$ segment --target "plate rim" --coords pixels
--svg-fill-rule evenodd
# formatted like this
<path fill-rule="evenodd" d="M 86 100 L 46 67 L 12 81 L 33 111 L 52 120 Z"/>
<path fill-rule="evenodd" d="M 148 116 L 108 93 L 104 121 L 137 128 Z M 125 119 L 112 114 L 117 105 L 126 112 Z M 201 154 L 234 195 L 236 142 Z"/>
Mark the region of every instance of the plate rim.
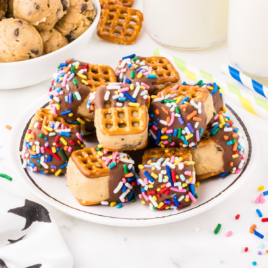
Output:
<path fill-rule="evenodd" d="M 159 216 L 152 218 L 121 218 L 97 214 L 85 211 L 84 210 L 72 207 L 67 204 L 63 203 L 42 190 L 31 178 L 30 181 L 28 172 L 24 172 L 28 177 L 27 181 L 21 174 L 22 170 L 21 164 L 19 168 L 15 163 L 20 159 L 20 154 L 11 153 L 19 150 L 17 145 L 21 146 L 21 142 L 25 128 L 27 128 L 28 124 L 24 127 L 22 133 L 20 128 L 19 130 L 15 129 L 19 126 L 19 122 L 24 119 L 26 113 L 28 113 L 31 108 L 37 106 L 37 103 L 41 102 L 45 103 L 45 96 L 47 99 L 47 94 L 44 94 L 29 105 L 24 109 L 15 122 L 11 132 L 8 150 L 9 157 L 17 175 L 19 178 L 30 191 L 39 198 L 50 205 L 63 212 L 74 217 L 88 221 L 101 224 L 115 226 L 136 227 L 160 225 L 178 221 L 189 218 L 202 213 L 219 204 L 236 191 L 250 176 L 243 174 L 246 169 L 248 174 L 253 169 L 257 162 L 256 157 L 252 157 L 257 154 L 259 150 L 259 145 L 256 141 L 255 137 L 255 133 L 253 129 L 248 130 L 246 126 L 247 119 L 245 120 L 233 109 L 227 104 L 228 108 L 234 115 L 243 128 L 249 142 L 249 158 L 247 159 L 246 166 L 234 181 L 225 189 L 209 200 L 197 207 L 188 210 L 180 213 L 169 215 Z M 244 176 L 243 180 L 238 179 Z M 19 132 L 19 142 L 17 138 Z"/>

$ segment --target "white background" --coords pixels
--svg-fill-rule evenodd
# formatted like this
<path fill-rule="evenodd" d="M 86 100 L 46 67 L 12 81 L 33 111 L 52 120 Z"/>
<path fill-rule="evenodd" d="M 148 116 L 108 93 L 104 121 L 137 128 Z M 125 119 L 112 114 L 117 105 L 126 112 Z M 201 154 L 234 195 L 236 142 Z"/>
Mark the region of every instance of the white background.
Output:
<path fill-rule="evenodd" d="M 257 261 L 257 267 L 268 267 L 268 255 L 258 256 L 258 246 L 262 241 L 265 245 L 265 250 L 268 250 L 268 241 L 264 241 L 249 233 L 249 228 L 253 223 L 257 224 L 257 230 L 263 234 L 268 234 L 268 223 L 262 223 L 256 212 L 257 207 L 263 212 L 264 217 L 268 217 L 268 196 L 264 204 L 257 205 L 253 203 L 259 194 L 257 187 L 264 185 L 268 191 L 267 161 L 268 141 L 268 122 L 235 105 L 231 106 L 236 110 L 245 114 L 250 119 L 250 123 L 247 127 L 255 129 L 261 148 L 257 166 L 250 178 L 239 190 L 220 205 L 202 214 L 186 220 L 175 223 L 160 226 L 139 228 L 128 228 L 104 226 L 83 221 L 61 213 L 43 202 L 32 194 L 22 183 L 13 171 L 8 159 L 7 152 L 9 132 L 4 125 L 13 125 L 16 120 L 16 115 L 34 100 L 48 91 L 50 81 L 46 81 L 31 87 L 5 91 L 0 91 L 0 155 L 0 173 L 6 173 L 13 178 L 13 182 L 0 178 L 0 187 L 6 190 L 42 204 L 48 209 L 56 221 L 65 240 L 74 257 L 75 268 L 100 267 L 163 267 L 167 268 L 172 267 L 187 268 L 204 267 L 208 268 L 213 267 L 252 267 L 252 262 Z M 80 60 L 92 63 L 101 63 L 115 67 L 119 59 L 123 56 L 135 53 L 142 56 L 151 56 L 155 48 L 163 48 L 148 37 L 144 27 L 136 44 L 129 46 L 117 45 L 101 40 L 94 33 L 91 41 Z M 243 90 L 243 86 L 220 73 L 220 64 L 229 63 L 227 47 L 227 41 L 223 43 L 214 48 L 196 52 L 185 52 L 166 49 L 169 53 L 183 60 L 239 87 Z M 218 235 L 214 235 L 210 228 L 219 223 L 223 225 Z M 248 246 L 249 252 L 238 253 L 237 249 Z M 135 8 L 142 10 L 142 1 L 136 0 Z M 227 239 L 224 234 L 231 230 L 234 234 Z M 238 213 L 242 216 L 237 222 L 234 217 Z M 221 259 L 223 263 L 219 264 L 217 259 Z M 197 233 L 194 228 L 201 228 Z"/>

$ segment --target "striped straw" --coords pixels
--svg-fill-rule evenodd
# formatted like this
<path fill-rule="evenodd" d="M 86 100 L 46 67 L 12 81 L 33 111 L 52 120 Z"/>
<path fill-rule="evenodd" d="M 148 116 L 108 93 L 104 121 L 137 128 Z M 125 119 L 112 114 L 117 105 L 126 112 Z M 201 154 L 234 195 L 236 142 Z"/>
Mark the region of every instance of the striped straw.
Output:
<path fill-rule="evenodd" d="M 179 73 L 182 74 L 188 79 L 192 80 L 196 82 L 202 79 L 206 83 L 210 82 L 212 83 L 216 82 L 220 86 L 222 94 L 239 106 L 243 108 L 256 115 L 268 120 L 268 103 L 262 99 L 252 95 L 245 90 L 241 90 L 237 87 L 223 81 L 222 81 L 208 73 L 200 69 L 195 68 L 184 61 L 173 56 L 167 55 L 161 52 L 161 56 L 163 56 L 170 60 L 181 72 Z M 153 54 L 155 56 L 160 56 L 160 52 L 159 49 L 156 49 Z"/>
<path fill-rule="evenodd" d="M 230 66 L 226 65 L 221 65 L 221 69 L 223 73 L 233 78 L 247 87 L 253 91 L 254 91 L 266 98 L 268 98 L 268 88 L 266 87 L 242 73 L 236 69 Z"/>

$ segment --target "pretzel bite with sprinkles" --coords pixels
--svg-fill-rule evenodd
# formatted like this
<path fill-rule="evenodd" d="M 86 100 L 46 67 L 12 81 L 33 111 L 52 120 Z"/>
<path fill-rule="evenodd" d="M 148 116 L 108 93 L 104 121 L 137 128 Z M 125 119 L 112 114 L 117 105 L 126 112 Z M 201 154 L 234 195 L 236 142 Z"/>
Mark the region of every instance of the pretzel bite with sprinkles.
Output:
<path fill-rule="evenodd" d="M 185 147 L 195 147 L 202 137 L 203 136 L 209 122 L 213 116 L 214 109 L 212 97 L 207 88 L 198 86 L 193 86 L 184 84 L 182 85 L 168 86 L 156 95 L 151 96 L 152 99 L 149 114 L 150 118 L 149 129 L 149 134 L 154 141 L 156 146 L 165 147 L 170 147 L 178 145 Z"/>
<path fill-rule="evenodd" d="M 30 171 L 39 172 L 43 174 L 47 174 L 51 173 L 57 176 L 65 174 L 69 158 L 72 152 L 81 149 L 85 147 L 80 130 L 80 125 L 68 124 L 65 120 L 50 113 L 49 109 L 39 109 L 31 120 L 28 130 L 26 132 L 21 155 L 23 162 L 22 166 Z"/>
<path fill-rule="evenodd" d="M 54 74 L 49 90 L 50 106 L 53 114 L 60 116 L 69 123 L 79 124 L 83 124 L 94 120 L 94 110 L 91 104 L 95 93 L 98 88 L 103 85 L 106 85 L 110 82 L 116 82 L 116 77 L 112 68 L 106 65 L 94 64 L 90 64 L 75 60 L 73 58 L 59 64 L 57 70 Z"/>
<path fill-rule="evenodd" d="M 192 150 L 193 159 L 195 163 L 196 174 L 198 180 L 203 180 L 213 176 L 218 175 L 223 178 L 231 173 L 238 174 L 244 166 L 245 162 L 244 152 L 244 138 L 241 134 L 238 127 L 236 127 L 231 119 L 227 114 L 224 107 L 225 112 L 221 112 L 215 115 L 212 120 L 213 121 L 212 125 L 208 127 L 203 139 L 198 143 L 197 148 Z"/>
<path fill-rule="evenodd" d="M 189 148 L 182 148 L 174 147 L 172 148 L 156 148 L 147 150 L 143 156 L 141 165 L 139 165 L 140 173 L 140 177 L 137 181 L 141 186 L 141 192 L 139 195 L 142 204 L 150 205 L 149 206 L 151 210 L 178 209 L 191 205 L 192 203 L 196 203 L 197 196 L 195 192 L 195 178 L 194 163 L 192 160 L 191 152 Z"/>
<path fill-rule="evenodd" d="M 199 80 L 195 85 L 201 87 L 206 88 L 208 89 L 210 94 L 212 97 L 214 109 L 214 115 L 215 115 L 222 111 L 222 110 L 224 106 L 223 96 L 221 91 L 220 86 L 216 85 L 218 84 L 214 82 L 212 83 L 204 83 L 203 80 Z"/>
<path fill-rule="evenodd" d="M 70 158 L 67 170 L 67 182 L 69 188 L 79 203 L 85 206 L 98 204 L 114 206 L 121 208 L 125 202 L 134 202 L 134 187 L 136 184 L 136 179 L 134 167 L 134 162 L 126 153 L 114 151 L 112 152 L 108 152 L 103 149 L 101 145 L 95 147 L 82 149 L 73 153 Z"/>
<path fill-rule="evenodd" d="M 115 72 L 119 82 L 126 84 L 132 84 L 136 85 L 138 82 L 142 87 L 143 85 L 150 94 L 156 93 L 169 85 L 181 84 L 179 74 L 171 62 L 167 59 L 163 57 L 155 57 L 157 56 L 150 57 L 146 57 L 136 56 L 136 53 L 128 56 L 122 57 L 117 66 Z"/>
<path fill-rule="evenodd" d="M 98 140 L 103 147 L 108 151 L 136 150 L 144 148 L 147 144 L 148 138 L 148 124 L 149 122 L 148 109 L 150 102 L 150 98 L 146 89 L 140 85 L 131 85 L 119 83 L 111 83 L 107 86 L 104 86 L 98 89 L 93 104 L 95 107 L 95 119 L 94 121 Z"/>

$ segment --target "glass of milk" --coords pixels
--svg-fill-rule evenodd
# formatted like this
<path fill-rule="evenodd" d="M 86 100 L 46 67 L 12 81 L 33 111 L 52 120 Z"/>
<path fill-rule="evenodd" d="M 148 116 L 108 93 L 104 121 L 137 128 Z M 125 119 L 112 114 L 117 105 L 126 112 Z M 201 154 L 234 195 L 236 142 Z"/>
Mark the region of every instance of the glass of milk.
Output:
<path fill-rule="evenodd" d="M 229 18 L 228 41 L 228 48 L 230 60 L 235 67 L 252 77 L 268 78 L 268 17 L 267 13 L 268 9 L 268 0 L 231 0 L 229 8 Z"/>
<path fill-rule="evenodd" d="M 144 0 L 143 3 L 144 20 L 146 29 L 149 35 L 156 41 L 165 46 L 179 49 L 190 50 L 194 50 L 206 48 L 216 45 L 225 39 L 227 34 L 228 20 L 228 6 L 229 0 Z"/>

